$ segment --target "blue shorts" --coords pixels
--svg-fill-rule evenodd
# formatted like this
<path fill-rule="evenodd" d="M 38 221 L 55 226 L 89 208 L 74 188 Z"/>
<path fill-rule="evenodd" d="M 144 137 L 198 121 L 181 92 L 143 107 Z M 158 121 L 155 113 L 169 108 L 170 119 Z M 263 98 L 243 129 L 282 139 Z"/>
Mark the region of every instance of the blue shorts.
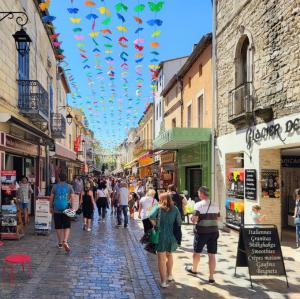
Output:
<path fill-rule="evenodd" d="M 21 203 L 21 209 L 27 209 L 29 204 L 27 203 Z"/>

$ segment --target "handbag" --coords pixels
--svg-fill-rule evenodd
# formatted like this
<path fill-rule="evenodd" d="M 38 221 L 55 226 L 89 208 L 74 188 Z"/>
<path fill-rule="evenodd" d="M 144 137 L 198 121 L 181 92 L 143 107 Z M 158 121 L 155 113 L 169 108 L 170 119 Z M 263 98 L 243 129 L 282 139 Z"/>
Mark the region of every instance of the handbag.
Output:
<path fill-rule="evenodd" d="M 159 223 L 160 223 L 161 209 L 159 208 L 156 220 L 156 226 L 151 230 L 149 240 L 150 243 L 156 245 L 159 243 L 160 230 Z"/>

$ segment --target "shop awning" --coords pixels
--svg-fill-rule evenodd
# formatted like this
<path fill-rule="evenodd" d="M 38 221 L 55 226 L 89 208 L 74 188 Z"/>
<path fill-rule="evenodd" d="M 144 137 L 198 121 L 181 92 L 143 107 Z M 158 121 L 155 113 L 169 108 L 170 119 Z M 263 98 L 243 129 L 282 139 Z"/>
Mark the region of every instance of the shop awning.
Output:
<path fill-rule="evenodd" d="M 173 128 L 166 131 L 159 135 L 154 141 L 154 149 L 161 149 L 170 150 L 179 149 L 196 144 L 200 142 L 209 142 L 211 137 L 211 129 L 207 128 Z"/>
<path fill-rule="evenodd" d="M 75 161 L 77 160 L 77 156 L 75 152 L 71 151 L 68 149 L 57 143 L 55 145 L 55 158 L 59 158 L 64 160 L 69 159 L 67 160 Z"/>
<path fill-rule="evenodd" d="M 130 162 L 124 165 L 124 169 L 128 169 L 133 167 L 138 161 L 138 159 L 135 159 Z"/>

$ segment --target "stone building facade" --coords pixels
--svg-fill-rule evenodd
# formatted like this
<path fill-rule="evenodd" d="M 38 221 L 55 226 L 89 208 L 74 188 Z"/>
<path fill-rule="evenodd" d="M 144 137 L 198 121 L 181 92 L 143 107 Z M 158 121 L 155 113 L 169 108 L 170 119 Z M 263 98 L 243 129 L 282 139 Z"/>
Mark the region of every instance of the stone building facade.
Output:
<path fill-rule="evenodd" d="M 254 203 L 261 205 L 263 214 L 267 214 L 266 223 L 276 224 L 279 229 L 291 224 L 292 196 L 293 190 L 300 182 L 291 179 L 288 170 L 292 165 L 283 165 L 283 157 L 295 157 L 300 156 L 300 140 L 297 133 L 300 114 L 300 25 L 300 2 L 291 0 L 216 0 L 215 5 L 215 72 L 216 78 L 215 82 L 216 100 L 215 127 L 216 141 L 215 151 L 216 169 L 216 182 L 215 193 L 222 209 L 225 222 L 229 222 L 235 226 L 240 226 L 239 222 L 252 223 L 251 208 Z M 234 190 L 230 190 L 236 182 L 227 182 L 232 179 L 231 172 L 240 169 L 244 187 L 244 196 L 240 196 L 239 200 L 232 199 Z M 256 187 L 249 191 L 245 179 L 246 172 L 255 174 Z M 245 205 L 238 211 L 229 208 L 231 200 L 235 200 Z M 284 187 L 288 185 L 290 190 Z"/>
<path fill-rule="evenodd" d="M 30 177 L 35 189 L 35 194 L 48 192 L 51 178 L 56 177 L 61 169 L 68 170 L 70 180 L 76 168 L 80 168 L 80 163 L 74 150 L 74 144 L 77 134 L 72 128 L 76 122 L 74 117 L 72 127 L 66 123 L 66 115 L 67 95 L 70 91 L 67 76 L 59 63 L 61 56 L 61 49 L 53 44 L 55 32 L 51 23 L 44 23 L 42 18 L 48 15 L 48 11 L 40 11 L 39 4 L 43 2 L 39 0 L 16 0 L 14 1 L 0 1 L 0 12 L 7 12 L 24 12 L 28 18 L 28 22 L 23 26 L 31 41 L 29 46 L 29 50 L 22 54 L 17 50 L 15 41 L 12 35 L 19 31 L 21 27 L 17 22 L 18 17 L 26 19 L 25 15 L 15 14 L 13 18 L 7 17 L 2 19 L 0 23 L 0 139 L 0 170 L 16 170 L 17 181 L 24 175 Z"/>

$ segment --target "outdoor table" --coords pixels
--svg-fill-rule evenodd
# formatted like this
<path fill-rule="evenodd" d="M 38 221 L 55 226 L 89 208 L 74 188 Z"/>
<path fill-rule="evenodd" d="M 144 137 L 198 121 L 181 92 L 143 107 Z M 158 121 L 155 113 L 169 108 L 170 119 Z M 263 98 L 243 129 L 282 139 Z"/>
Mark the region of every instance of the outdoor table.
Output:
<path fill-rule="evenodd" d="M 13 255 L 9 255 L 5 257 L 5 264 L 3 267 L 3 272 L 5 275 L 6 269 L 6 265 L 9 265 L 10 269 L 10 283 L 12 284 L 14 280 L 14 264 L 20 264 L 22 265 L 23 273 L 25 270 L 25 264 L 28 264 L 28 273 L 30 278 L 32 275 L 32 270 L 30 264 L 31 258 L 29 255 L 19 254 L 15 254 Z"/>

